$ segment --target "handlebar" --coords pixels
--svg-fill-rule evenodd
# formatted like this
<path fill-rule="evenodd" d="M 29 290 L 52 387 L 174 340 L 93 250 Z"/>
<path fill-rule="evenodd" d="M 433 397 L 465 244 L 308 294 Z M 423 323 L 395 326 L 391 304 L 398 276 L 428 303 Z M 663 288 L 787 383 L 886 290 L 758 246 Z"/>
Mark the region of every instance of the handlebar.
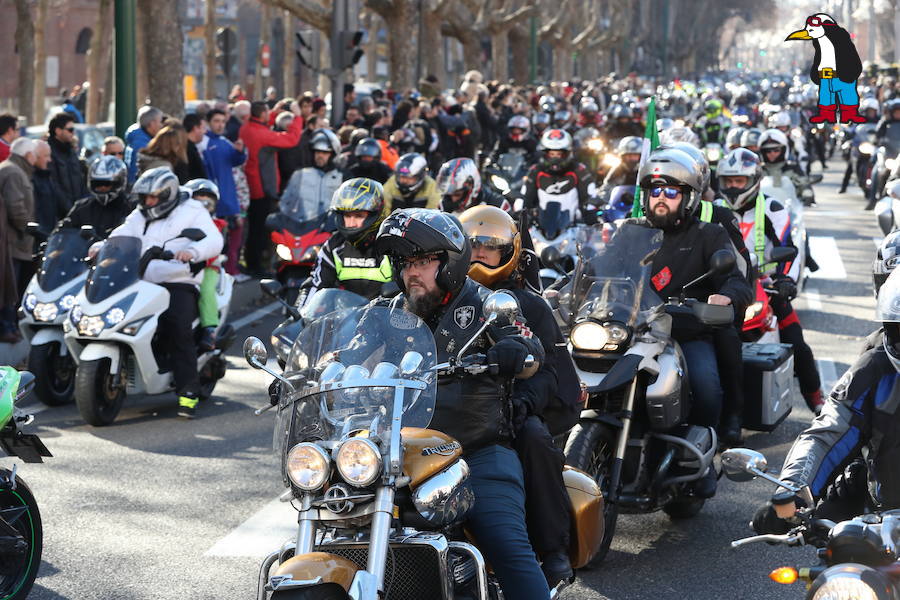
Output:
<path fill-rule="evenodd" d="M 476 375 L 488 372 L 495 376 L 498 372 L 498 365 L 485 363 L 487 357 L 483 354 L 475 354 L 464 357 L 459 363 L 453 364 L 453 361 L 436 365 L 432 369 L 440 376 L 463 375 Z M 535 362 L 534 356 L 530 354 L 525 357 L 524 369 L 528 369 L 534 366 Z"/>

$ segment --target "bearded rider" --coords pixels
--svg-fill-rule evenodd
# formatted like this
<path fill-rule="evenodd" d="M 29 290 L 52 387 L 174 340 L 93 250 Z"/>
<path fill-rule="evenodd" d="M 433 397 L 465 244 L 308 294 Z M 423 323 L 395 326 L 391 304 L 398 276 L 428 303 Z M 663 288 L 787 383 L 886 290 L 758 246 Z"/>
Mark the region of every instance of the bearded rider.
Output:
<path fill-rule="evenodd" d="M 437 402 L 431 427 L 454 437 L 461 443 L 477 501 L 469 515 L 467 524 L 486 560 L 492 564 L 505 597 L 525 600 L 549 598 L 549 588 L 530 544 L 525 522 L 525 494 L 522 468 L 517 455 L 510 447 L 513 438 L 512 419 L 508 406 L 511 379 L 523 371 L 527 354 L 543 359 L 543 349 L 540 343 L 522 336 L 515 325 L 506 327 L 493 327 L 469 346 L 466 355 L 485 352 L 487 363 L 496 364 L 499 375 L 451 376 L 439 379 Z M 376 249 L 390 257 L 394 270 L 394 280 L 404 294 L 390 301 L 378 301 L 402 306 L 422 318 L 435 334 L 439 362 L 443 362 L 463 348 L 484 318 L 483 304 L 490 291 L 467 277 L 472 248 L 458 219 L 452 215 L 428 209 L 409 209 L 395 212 L 386 219 L 379 230 Z"/>

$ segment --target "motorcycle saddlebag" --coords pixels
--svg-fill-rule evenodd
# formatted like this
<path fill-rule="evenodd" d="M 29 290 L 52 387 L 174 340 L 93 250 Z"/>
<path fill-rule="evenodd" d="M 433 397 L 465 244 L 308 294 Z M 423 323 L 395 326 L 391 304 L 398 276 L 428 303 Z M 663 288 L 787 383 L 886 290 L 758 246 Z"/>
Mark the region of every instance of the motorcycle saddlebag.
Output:
<path fill-rule="evenodd" d="M 743 343 L 744 403 L 743 427 L 752 430 L 768 432 L 772 431 L 790 414 L 792 407 L 791 398 L 794 366 L 792 347 L 787 344 L 773 344 Z"/>

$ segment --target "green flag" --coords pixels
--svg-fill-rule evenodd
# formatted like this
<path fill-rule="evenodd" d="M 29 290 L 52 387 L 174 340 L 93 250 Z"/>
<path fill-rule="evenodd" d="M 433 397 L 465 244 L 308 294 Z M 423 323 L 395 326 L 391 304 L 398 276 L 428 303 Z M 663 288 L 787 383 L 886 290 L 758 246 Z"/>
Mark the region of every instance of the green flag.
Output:
<path fill-rule="evenodd" d="M 645 132 L 638 171 L 640 171 L 640 167 L 644 165 L 650 153 L 660 145 L 656 120 L 656 101 L 655 96 L 652 96 L 647 111 Z M 641 191 L 639 185 L 639 181 L 636 181 L 636 187 L 632 213 L 632 217 L 639 217 L 643 216 L 643 212 L 641 204 Z"/>

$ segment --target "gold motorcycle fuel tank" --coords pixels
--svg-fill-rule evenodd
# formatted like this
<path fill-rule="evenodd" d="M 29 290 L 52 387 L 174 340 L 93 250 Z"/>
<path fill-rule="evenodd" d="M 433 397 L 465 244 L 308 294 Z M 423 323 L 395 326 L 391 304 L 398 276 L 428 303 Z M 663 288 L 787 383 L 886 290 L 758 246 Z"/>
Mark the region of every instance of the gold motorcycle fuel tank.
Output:
<path fill-rule="evenodd" d="M 357 564 L 343 557 L 324 552 L 313 552 L 293 557 L 278 566 L 273 576 L 289 576 L 296 581 L 310 581 L 321 577 L 321 584 L 334 583 L 340 585 L 348 592 L 359 567 Z"/>
<path fill-rule="evenodd" d="M 411 478 L 410 488 L 414 489 L 423 482 L 459 459 L 462 454 L 462 447 L 460 443 L 451 437 L 436 430 L 406 427 L 401 429 L 401 438 L 404 449 L 403 462 L 403 473 Z"/>
<path fill-rule="evenodd" d="M 596 553 L 602 541 L 604 532 L 604 500 L 600 489 L 596 481 L 584 472 L 567 465 L 564 469 L 563 478 L 571 502 L 573 518 L 569 553 L 572 567 L 577 569 L 586 565 Z"/>

